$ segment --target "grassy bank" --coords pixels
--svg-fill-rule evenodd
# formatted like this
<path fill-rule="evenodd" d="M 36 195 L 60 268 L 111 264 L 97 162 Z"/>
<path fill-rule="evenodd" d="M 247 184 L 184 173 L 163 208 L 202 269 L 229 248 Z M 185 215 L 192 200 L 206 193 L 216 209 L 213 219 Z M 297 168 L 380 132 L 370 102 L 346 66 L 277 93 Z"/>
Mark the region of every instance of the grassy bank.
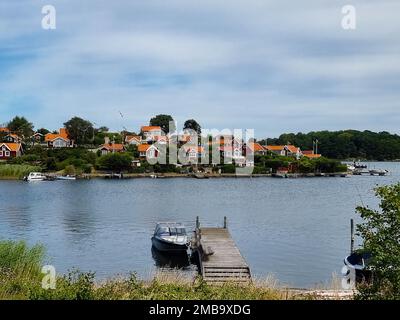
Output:
<path fill-rule="evenodd" d="M 209 285 L 202 281 L 201 276 L 194 279 L 183 276 L 179 271 L 156 274 L 152 280 L 148 281 L 139 280 L 134 272 L 127 277 L 115 277 L 103 282 L 96 282 L 94 273 L 84 273 L 74 270 L 65 275 L 58 275 L 56 279 L 56 289 L 42 289 L 42 280 L 45 275 L 40 273 L 44 262 L 45 252 L 43 247 L 39 245 L 29 247 L 24 242 L 0 241 L 0 300 L 127 300 L 270 300 L 303 299 L 327 299 L 327 292 L 318 293 L 317 291 L 291 290 L 279 287 L 274 279 L 258 280 L 250 284 L 241 285 L 233 283 L 221 285 Z M 330 295 L 329 299 L 343 299 L 335 292 Z"/>
<path fill-rule="evenodd" d="M 34 172 L 41 171 L 41 168 L 36 166 L 29 165 L 9 164 L 0 164 L 0 179 L 21 179 L 25 176 L 27 176 L 30 172 Z"/>
<path fill-rule="evenodd" d="M 0 241 L 0 299 L 65 299 L 69 300 L 84 299 L 114 300 L 125 299 L 174 299 L 178 300 L 195 299 L 226 299 L 230 300 L 239 299 L 263 299 L 284 299 L 289 297 L 287 292 L 269 286 L 264 283 L 244 285 L 228 284 L 221 286 L 210 286 L 206 284 L 199 277 L 194 281 L 180 277 L 178 272 L 174 275 L 159 275 L 150 281 L 139 280 L 134 273 L 124 278 L 114 278 L 101 283 L 95 282 L 94 273 L 82 273 L 78 271 L 72 271 L 65 275 L 58 276 L 56 282 L 56 289 L 43 289 L 41 283 L 44 275 L 40 273 L 44 257 L 44 250 L 42 246 L 29 247 L 23 242 Z"/>

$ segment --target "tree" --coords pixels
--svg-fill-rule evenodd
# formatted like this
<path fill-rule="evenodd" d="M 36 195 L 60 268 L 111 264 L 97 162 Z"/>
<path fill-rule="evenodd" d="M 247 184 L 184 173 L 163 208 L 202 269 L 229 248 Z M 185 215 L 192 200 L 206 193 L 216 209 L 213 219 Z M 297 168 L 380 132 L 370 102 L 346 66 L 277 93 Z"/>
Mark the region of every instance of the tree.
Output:
<path fill-rule="evenodd" d="M 78 144 L 92 143 L 94 136 L 94 129 L 92 123 L 88 121 L 78 117 L 74 117 L 68 121 L 64 123 L 64 125 L 67 130 L 70 139 L 74 140 L 76 144 L 80 145 Z"/>
<path fill-rule="evenodd" d="M 34 125 L 30 122 L 24 117 L 15 116 L 8 124 L 8 129 L 12 132 L 17 134 L 23 138 L 28 138 L 28 137 L 32 136 L 33 132 Z"/>
<path fill-rule="evenodd" d="M 193 130 L 199 134 L 201 133 L 201 127 L 196 120 L 192 119 L 188 119 L 190 120 L 185 121 L 183 130 L 188 129 L 189 129 Z"/>
<path fill-rule="evenodd" d="M 109 128 L 105 126 L 101 126 L 98 130 L 98 132 L 104 132 L 104 133 L 109 131 Z"/>
<path fill-rule="evenodd" d="M 372 209 L 368 207 L 357 207 L 357 211 L 365 221 L 357 226 L 357 230 L 363 241 L 363 249 L 371 253 L 372 257 L 368 264 L 373 274 L 373 278 L 372 282 L 359 286 L 359 294 L 358 298 L 365 299 L 400 299 L 400 183 L 394 185 L 377 187 L 375 190 L 377 197 L 381 199 L 380 206 L 380 211 Z"/>
<path fill-rule="evenodd" d="M 129 170 L 131 168 L 131 164 L 132 158 L 129 154 L 123 153 L 110 153 L 108 154 L 100 157 L 97 161 L 97 165 L 99 169 L 105 170 L 109 170 L 114 172 L 120 172 L 125 170 Z"/>
<path fill-rule="evenodd" d="M 44 128 L 41 128 L 39 129 L 35 132 L 42 134 L 44 136 L 49 133 L 50 133 L 50 131 Z"/>
<path fill-rule="evenodd" d="M 174 128 L 169 128 L 169 123 L 174 121 L 171 115 L 159 114 L 152 118 L 151 117 L 150 124 L 152 126 L 160 126 L 164 133 L 165 132 L 166 133 L 174 131 Z"/>

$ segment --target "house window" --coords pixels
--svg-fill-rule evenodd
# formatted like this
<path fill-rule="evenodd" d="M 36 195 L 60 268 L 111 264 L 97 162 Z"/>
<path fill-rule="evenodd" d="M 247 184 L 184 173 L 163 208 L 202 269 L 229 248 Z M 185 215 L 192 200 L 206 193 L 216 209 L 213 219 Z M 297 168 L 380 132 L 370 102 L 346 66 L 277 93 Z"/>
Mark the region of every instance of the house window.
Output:
<path fill-rule="evenodd" d="M 4 157 L 10 157 L 10 151 L 5 151 L 4 155 L 6 156 Z"/>
<path fill-rule="evenodd" d="M 0 157 L 3 157 L 3 152 L 4 151 L 0 150 Z"/>

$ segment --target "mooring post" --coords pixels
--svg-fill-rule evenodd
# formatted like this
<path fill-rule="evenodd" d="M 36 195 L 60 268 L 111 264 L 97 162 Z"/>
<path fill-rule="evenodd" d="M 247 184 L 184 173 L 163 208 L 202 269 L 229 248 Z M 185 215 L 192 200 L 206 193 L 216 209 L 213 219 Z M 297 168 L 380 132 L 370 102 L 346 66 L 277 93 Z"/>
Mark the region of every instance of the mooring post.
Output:
<path fill-rule="evenodd" d="M 199 229 L 200 227 L 199 216 L 196 216 L 196 229 Z"/>
<path fill-rule="evenodd" d="M 224 229 L 228 228 L 227 227 L 227 218 L 228 217 L 224 216 Z"/>
<path fill-rule="evenodd" d="M 355 220 L 351 219 L 351 246 L 350 250 L 351 249 L 350 251 L 351 255 L 354 251 L 354 221 Z"/>

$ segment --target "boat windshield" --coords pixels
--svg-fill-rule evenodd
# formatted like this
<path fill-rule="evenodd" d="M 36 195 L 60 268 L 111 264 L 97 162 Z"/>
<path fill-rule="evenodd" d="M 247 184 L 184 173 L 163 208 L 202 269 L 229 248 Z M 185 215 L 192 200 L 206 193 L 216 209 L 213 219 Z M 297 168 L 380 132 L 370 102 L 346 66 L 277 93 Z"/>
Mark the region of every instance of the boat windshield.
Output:
<path fill-rule="evenodd" d="M 186 235 L 186 231 L 185 228 L 181 227 L 159 227 L 157 231 L 157 234 L 161 236 L 177 236 Z"/>
<path fill-rule="evenodd" d="M 170 235 L 169 230 L 169 228 L 167 227 L 160 227 L 157 232 L 160 236 L 168 236 Z"/>
<path fill-rule="evenodd" d="M 170 228 L 170 235 L 174 236 L 181 235 L 186 235 L 186 233 L 185 228 L 182 228 L 178 227 L 176 228 Z"/>

